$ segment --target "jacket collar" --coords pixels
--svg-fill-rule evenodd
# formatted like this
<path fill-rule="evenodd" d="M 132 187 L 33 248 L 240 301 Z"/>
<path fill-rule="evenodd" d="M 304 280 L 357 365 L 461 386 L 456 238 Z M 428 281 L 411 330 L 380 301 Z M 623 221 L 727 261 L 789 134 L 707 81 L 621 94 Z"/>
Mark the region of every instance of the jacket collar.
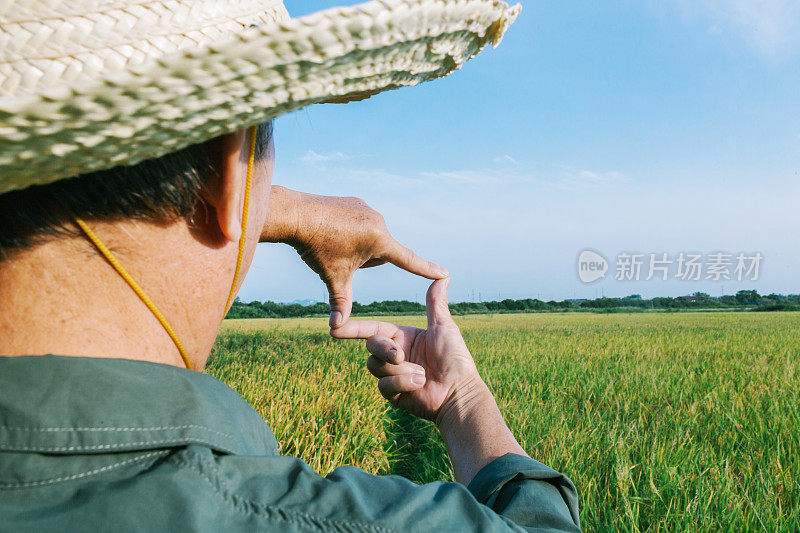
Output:
<path fill-rule="evenodd" d="M 23 357 L 0 357 L 0 451 L 37 452 L 60 454 L 87 454 L 161 449 L 200 444 L 224 453 L 251 455 L 278 454 L 277 441 L 266 423 L 239 394 L 215 378 L 194 371 L 153 363 L 119 359 L 48 356 L 27 356 Z"/>

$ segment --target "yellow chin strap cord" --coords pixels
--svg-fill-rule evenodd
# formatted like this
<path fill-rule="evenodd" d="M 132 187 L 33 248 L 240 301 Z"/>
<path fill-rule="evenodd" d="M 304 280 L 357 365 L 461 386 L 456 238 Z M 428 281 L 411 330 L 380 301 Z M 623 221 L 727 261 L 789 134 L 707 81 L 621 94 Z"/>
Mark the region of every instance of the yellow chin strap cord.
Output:
<path fill-rule="evenodd" d="M 174 330 L 160 311 L 139 285 L 124 268 L 108 248 L 82 219 L 75 217 L 75 222 L 78 226 L 97 249 L 137 295 L 160 323 L 174 343 L 187 369 L 192 369 L 191 362 L 183 345 Z M 233 279 L 225 310 L 226 315 L 236 293 L 244 253 L 252 176 L 254 164 L 257 126 L 253 126 L 249 131 L 249 151 L 243 207 L 241 236 L 239 240 L 237 260 Z"/>
<path fill-rule="evenodd" d="M 257 126 L 252 126 L 249 131 L 249 150 L 243 206 L 242 225 L 236 265 L 233 280 L 225 308 L 225 314 L 227 314 L 237 292 L 237 286 L 241 269 L 246 239 L 246 234 L 249 208 L 250 194 L 255 155 L 256 146 Z"/>

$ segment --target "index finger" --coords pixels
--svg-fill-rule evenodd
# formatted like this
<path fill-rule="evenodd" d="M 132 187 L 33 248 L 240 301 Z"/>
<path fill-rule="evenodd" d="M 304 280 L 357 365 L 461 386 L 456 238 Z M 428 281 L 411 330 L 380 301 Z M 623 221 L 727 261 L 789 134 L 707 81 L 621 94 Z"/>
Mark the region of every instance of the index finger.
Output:
<path fill-rule="evenodd" d="M 430 279 L 441 279 L 446 278 L 450 275 L 446 269 L 417 255 L 414 251 L 400 244 L 397 240 L 392 239 L 392 243 L 384 257 L 392 264 L 409 272 Z"/>
<path fill-rule="evenodd" d="M 399 326 L 391 323 L 376 321 L 365 321 L 351 320 L 338 327 L 330 331 L 331 336 L 338 339 L 366 339 L 377 335 L 385 337 L 392 338 L 399 330 Z"/>

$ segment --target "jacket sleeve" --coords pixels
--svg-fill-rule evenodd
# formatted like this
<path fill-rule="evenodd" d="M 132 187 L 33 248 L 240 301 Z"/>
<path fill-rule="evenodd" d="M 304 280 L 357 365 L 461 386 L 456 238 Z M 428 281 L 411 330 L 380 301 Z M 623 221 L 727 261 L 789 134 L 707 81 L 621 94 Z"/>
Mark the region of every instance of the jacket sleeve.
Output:
<path fill-rule="evenodd" d="M 575 487 L 567 477 L 530 458 L 509 454 L 490 463 L 481 470 L 468 488 L 458 483 L 440 481 L 419 486 L 400 476 L 374 476 L 352 466 L 339 467 L 324 478 L 298 458 L 282 456 L 265 457 L 215 456 L 213 461 L 226 490 L 253 509 L 261 509 L 270 526 L 274 520 L 293 522 L 298 529 L 316 529 L 342 531 L 482 531 L 580 531 Z"/>
<path fill-rule="evenodd" d="M 476 499 L 498 513 L 530 531 L 579 531 L 580 527 L 577 490 L 569 478 L 547 466 L 530 458 L 515 454 L 506 454 L 487 465 L 478 473 L 469 485 L 469 489 Z"/>

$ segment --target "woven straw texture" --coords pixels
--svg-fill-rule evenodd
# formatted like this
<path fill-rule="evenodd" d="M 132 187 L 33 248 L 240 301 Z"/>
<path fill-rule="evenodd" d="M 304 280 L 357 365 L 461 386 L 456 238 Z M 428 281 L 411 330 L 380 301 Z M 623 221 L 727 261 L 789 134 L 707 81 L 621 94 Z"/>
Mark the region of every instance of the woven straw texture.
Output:
<path fill-rule="evenodd" d="M 0 193 L 124 164 L 134 164 L 316 103 L 356 101 L 385 90 L 412 85 L 449 74 L 491 42 L 496 46 L 520 10 L 498 0 L 386 0 L 324 11 L 290 20 L 280 0 L 103 0 L 0 0 Z"/>

